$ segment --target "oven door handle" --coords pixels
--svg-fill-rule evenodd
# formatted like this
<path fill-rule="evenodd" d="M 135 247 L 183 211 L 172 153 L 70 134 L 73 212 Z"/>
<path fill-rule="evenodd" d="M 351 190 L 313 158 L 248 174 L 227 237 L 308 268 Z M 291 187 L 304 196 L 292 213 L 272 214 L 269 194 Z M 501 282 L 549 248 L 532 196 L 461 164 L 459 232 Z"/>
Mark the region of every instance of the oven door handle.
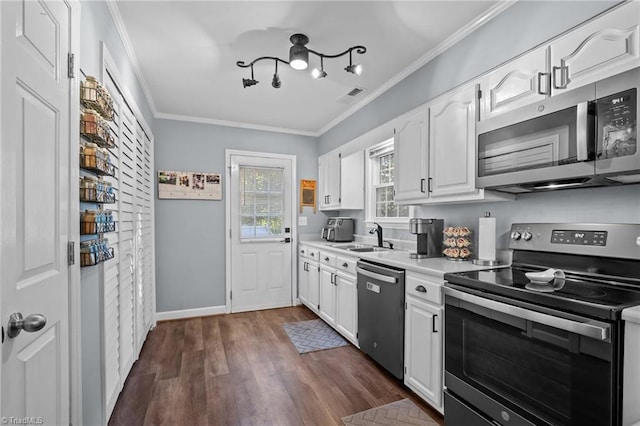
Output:
<path fill-rule="evenodd" d="M 609 340 L 610 328 L 608 325 L 602 326 L 575 321 L 546 314 L 539 312 L 526 309 L 467 293 L 448 287 L 444 287 L 444 291 L 445 295 L 485 308 L 519 318 L 532 321 L 552 327 L 591 338 L 604 341 Z"/>
<path fill-rule="evenodd" d="M 380 274 L 358 267 L 357 269 L 357 273 L 368 277 L 377 280 L 388 283 L 394 284 L 397 282 L 397 278 L 385 275 Z"/>

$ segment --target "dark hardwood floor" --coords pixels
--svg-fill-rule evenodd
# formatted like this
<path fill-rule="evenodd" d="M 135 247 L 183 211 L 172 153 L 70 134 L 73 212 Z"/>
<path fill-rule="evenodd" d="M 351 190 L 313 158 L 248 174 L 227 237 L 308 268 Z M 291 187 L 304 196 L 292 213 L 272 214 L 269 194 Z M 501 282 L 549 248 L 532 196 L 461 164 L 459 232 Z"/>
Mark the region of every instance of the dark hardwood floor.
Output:
<path fill-rule="evenodd" d="M 139 359 L 133 366 L 108 425 L 342 425 L 342 417 L 408 397 L 443 425 L 442 417 L 353 345 L 300 355 L 290 342 L 282 327 L 283 323 L 313 319 L 317 316 L 303 306 L 288 308 L 161 322 L 150 332 Z"/>

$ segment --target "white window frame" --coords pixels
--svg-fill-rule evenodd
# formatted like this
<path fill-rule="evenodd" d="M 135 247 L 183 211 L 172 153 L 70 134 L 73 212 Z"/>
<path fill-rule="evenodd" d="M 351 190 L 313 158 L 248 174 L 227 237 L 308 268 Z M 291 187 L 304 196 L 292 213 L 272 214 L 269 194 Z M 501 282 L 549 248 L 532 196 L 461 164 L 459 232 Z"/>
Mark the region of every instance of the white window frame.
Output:
<path fill-rule="evenodd" d="M 413 215 L 413 207 L 409 205 L 409 212 L 407 217 L 396 217 L 392 218 L 386 217 L 376 217 L 376 200 L 374 186 L 375 177 L 374 175 L 377 171 L 374 165 L 374 158 L 371 157 L 371 153 L 383 149 L 387 146 L 391 147 L 390 151 L 393 152 L 393 147 L 394 139 L 392 138 L 367 148 L 365 152 L 366 156 L 365 173 L 366 173 L 365 196 L 366 203 L 365 206 L 365 224 L 370 226 L 375 222 L 380 224 L 381 226 L 393 229 L 409 229 L 409 220 Z M 394 160 L 394 170 L 396 170 L 395 158 Z"/>

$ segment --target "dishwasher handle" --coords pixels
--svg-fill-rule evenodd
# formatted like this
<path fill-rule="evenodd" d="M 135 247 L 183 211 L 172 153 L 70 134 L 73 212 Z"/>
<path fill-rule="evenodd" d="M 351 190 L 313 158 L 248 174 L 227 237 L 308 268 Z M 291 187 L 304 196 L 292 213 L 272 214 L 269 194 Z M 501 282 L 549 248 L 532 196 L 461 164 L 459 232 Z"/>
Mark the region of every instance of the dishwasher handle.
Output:
<path fill-rule="evenodd" d="M 373 279 L 381 281 L 386 283 L 395 284 L 398 282 L 398 278 L 386 275 L 376 273 L 368 270 L 361 267 L 357 267 L 357 272 L 362 275 L 366 276 Z"/>

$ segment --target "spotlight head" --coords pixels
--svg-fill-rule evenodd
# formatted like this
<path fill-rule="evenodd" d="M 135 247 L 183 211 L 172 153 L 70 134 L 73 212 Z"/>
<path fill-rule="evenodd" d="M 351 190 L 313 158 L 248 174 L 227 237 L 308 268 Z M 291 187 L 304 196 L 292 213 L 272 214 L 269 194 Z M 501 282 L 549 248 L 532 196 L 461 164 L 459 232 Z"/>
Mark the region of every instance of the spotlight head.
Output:
<path fill-rule="evenodd" d="M 243 88 L 245 88 L 256 85 L 258 83 L 260 83 L 257 80 L 253 79 L 247 79 L 243 78 Z"/>
<path fill-rule="evenodd" d="M 274 75 L 272 81 L 272 87 L 277 89 L 281 87 L 281 81 L 277 73 L 275 74 Z"/>
<path fill-rule="evenodd" d="M 315 79 L 324 78 L 328 75 L 327 74 L 324 70 L 316 68 L 314 68 L 311 73 L 311 76 Z"/>
<path fill-rule="evenodd" d="M 303 70 L 308 67 L 309 57 L 309 50 L 305 46 L 309 41 L 308 37 L 303 34 L 295 34 L 290 37 L 290 40 L 293 45 L 290 49 L 289 56 L 289 65 L 294 69 L 299 70 Z"/>
<path fill-rule="evenodd" d="M 362 73 L 362 66 L 361 64 L 357 64 L 355 65 L 350 65 L 346 67 L 345 66 L 345 71 L 352 73 L 358 76 L 360 76 Z"/>

